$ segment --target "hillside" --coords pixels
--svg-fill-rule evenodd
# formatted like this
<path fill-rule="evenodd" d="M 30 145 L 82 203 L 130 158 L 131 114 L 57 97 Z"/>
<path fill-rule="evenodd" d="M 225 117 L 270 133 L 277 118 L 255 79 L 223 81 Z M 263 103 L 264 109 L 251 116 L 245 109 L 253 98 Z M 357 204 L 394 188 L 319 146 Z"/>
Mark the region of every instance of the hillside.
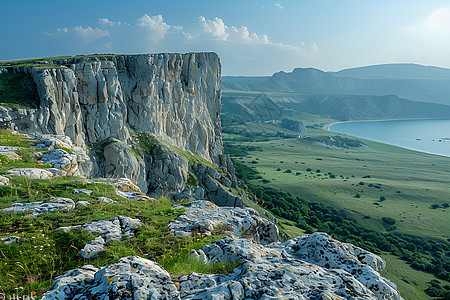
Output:
<path fill-rule="evenodd" d="M 324 95 L 352 95 L 377 96 L 394 95 L 409 100 L 450 105 L 450 93 L 449 76 L 450 70 L 446 69 L 407 64 L 373 66 L 344 70 L 337 72 L 325 72 L 312 68 L 296 68 L 291 73 L 281 72 L 276 73 L 269 77 L 237 77 L 227 76 L 222 78 L 225 89 L 241 91 L 278 92 L 289 93 L 302 93 Z"/>
<path fill-rule="evenodd" d="M 30 98 L 31 105 L 17 107 L 21 100 L 10 96 L 0 110 L 3 129 L 0 133 L 1 164 L 0 249 L 3 257 L 0 266 L 0 291 L 6 295 L 26 295 L 46 299 L 102 299 L 106 297 L 126 299 L 258 299 L 336 298 L 361 297 L 367 299 L 402 299 L 394 284 L 378 274 L 387 265 L 382 258 L 352 244 L 338 242 L 325 233 L 317 232 L 299 237 L 290 237 L 282 230 L 281 235 L 273 215 L 256 204 L 259 199 L 249 193 L 245 184 L 235 176 L 231 159 L 223 150 L 220 117 L 221 95 L 219 58 L 213 53 L 108 55 L 53 58 L 4 63 L 0 81 L 15 73 L 36 84 L 29 90 L 38 92 L 38 100 Z M 270 109 L 276 104 L 262 96 L 256 100 Z M 13 87 L 19 93 L 30 86 Z"/>

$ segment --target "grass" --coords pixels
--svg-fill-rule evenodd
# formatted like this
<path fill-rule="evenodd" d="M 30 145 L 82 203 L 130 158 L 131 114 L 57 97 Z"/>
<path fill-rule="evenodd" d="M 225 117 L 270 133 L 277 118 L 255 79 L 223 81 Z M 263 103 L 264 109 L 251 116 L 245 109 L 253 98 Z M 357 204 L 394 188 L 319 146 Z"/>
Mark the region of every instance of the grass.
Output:
<path fill-rule="evenodd" d="M 446 157 L 435 156 L 368 141 L 363 141 L 371 146 L 371 150 L 363 149 L 343 150 L 337 149 L 328 149 L 300 139 L 273 139 L 268 141 L 250 142 L 240 142 L 240 144 L 260 148 L 255 151 L 249 151 L 249 155 L 238 160 L 248 164 L 257 161 L 253 165 L 269 183 L 263 183 L 271 187 L 278 188 L 307 199 L 329 205 L 345 212 L 367 228 L 385 232 L 381 220 L 383 216 L 396 219 L 396 231 L 406 234 L 447 241 L 450 225 L 447 221 L 450 210 L 441 209 L 433 210 L 429 207 L 435 203 L 441 205 L 449 201 L 447 196 L 450 192 L 450 162 Z M 307 135 L 313 137 L 325 134 L 310 129 Z M 259 180 L 252 180 L 256 184 L 264 184 Z M 385 201 L 380 201 L 381 196 L 387 197 Z M 293 173 L 283 173 L 290 168 Z M 355 194 L 360 194 L 360 198 L 354 198 Z M 329 136 L 334 134 L 326 132 Z"/>
<path fill-rule="evenodd" d="M 12 177 L 9 186 L 0 186 L 0 208 L 8 207 L 15 202 L 48 201 L 53 197 L 66 197 L 78 201 L 87 201 L 92 203 L 85 207 L 76 206 L 75 210 L 41 214 L 37 217 L 31 217 L 26 213 L 19 214 L 0 212 L 0 237 L 17 236 L 21 237 L 20 243 L 12 245 L 0 244 L 0 292 L 7 294 L 18 293 L 17 287 L 21 287 L 19 295 L 28 295 L 35 291 L 38 298 L 51 287 L 53 279 L 66 271 L 88 264 L 100 267 L 114 263 L 124 256 L 137 255 L 157 261 L 174 277 L 194 272 L 213 273 L 229 273 L 240 264 L 223 263 L 208 265 L 190 259 L 189 254 L 191 249 L 199 249 L 204 245 L 216 241 L 224 236 L 220 231 L 210 236 L 197 235 L 190 237 L 171 236 L 167 225 L 184 212 L 184 209 L 171 209 L 174 203 L 163 197 L 157 200 L 135 201 L 116 196 L 114 186 L 98 182 L 88 183 L 76 177 L 60 177 L 48 179 L 29 179 L 21 177 Z M 67 232 L 55 231 L 57 227 L 78 225 L 101 220 L 111 220 L 119 215 L 139 218 L 144 225 L 136 231 L 134 238 L 122 241 L 114 241 L 107 245 L 106 249 L 93 259 L 84 259 L 77 253 L 85 244 L 96 236 L 78 229 Z M 19 166 L 35 166 L 31 155 L 33 151 L 32 142 L 20 135 L 12 135 L 6 131 L 1 131 L 1 138 L 6 144 L 23 147 L 23 157 L 29 156 L 30 161 L 17 161 L 3 160 L 0 170 L 4 173 L 7 169 Z M 113 204 L 103 204 L 97 198 L 101 196 L 110 198 L 118 202 Z M 77 188 L 93 190 L 92 195 L 72 193 Z"/>
<path fill-rule="evenodd" d="M 172 151 L 186 158 L 190 165 L 194 165 L 201 164 L 220 171 L 217 166 L 203 158 L 195 154 L 181 149 L 171 144 L 166 141 L 157 139 L 156 137 L 148 133 L 140 132 L 134 132 L 133 136 L 137 141 L 137 143 L 142 150 L 149 154 L 153 152 L 154 148 L 157 147 L 163 151 Z M 139 152 L 141 151 L 134 146 L 133 150 L 136 155 L 141 157 L 143 155 Z"/>
<path fill-rule="evenodd" d="M 11 108 L 29 108 L 36 109 L 39 103 L 39 97 L 37 93 L 35 85 L 30 75 L 23 73 L 5 73 L 0 75 L 0 105 Z"/>
<path fill-rule="evenodd" d="M 118 54 L 93 54 L 91 55 L 86 55 L 68 56 L 48 57 L 40 58 L 26 59 L 16 60 L 4 61 L 0 61 L 0 68 L 4 68 L 21 67 L 28 67 L 28 66 L 44 68 L 50 68 L 61 67 L 61 65 L 51 64 L 45 64 L 41 62 L 48 61 L 63 60 L 75 58 L 82 58 L 105 57 L 112 57 L 120 55 Z"/>
<path fill-rule="evenodd" d="M 424 292 L 427 287 L 427 283 L 436 279 L 433 275 L 423 272 L 414 269 L 404 261 L 393 255 L 384 253 L 380 255 L 386 262 L 386 269 L 380 274 L 384 277 L 397 284 L 397 289 L 401 292 L 401 296 L 405 299 L 434 299 Z M 448 284 L 443 281 L 439 280 L 443 285 Z"/>
<path fill-rule="evenodd" d="M 341 135 L 342 138 L 366 142 L 372 148 L 330 149 L 314 144 L 310 139 L 317 139 L 336 134 L 316 129 L 308 128 L 308 132 L 302 135 L 303 139 L 287 139 L 277 138 L 248 140 L 239 135 L 231 134 L 224 134 L 224 140 L 228 143 L 238 144 L 241 149 L 235 161 L 255 168 L 262 177 L 250 179 L 251 183 L 280 189 L 302 198 L 328 205 L 345 214 L 363 227 L 380 232 L 392 231 L 411 235 L 448 242 L 449 236 L 448 210 L 440 208 L 436 210 L 430 209 L 431 203 L 442 204 L 448 202 L 450 175 L 450 161 L 444 157 L 421 153 L 383 144 Z M 436 279 L 434 275 L 414 269 L 404 261 L 393 255 L 381 254 L 387 261 L 387 269 L 382 275 L 396 283 L 401 294 L 406 299 L 431 299 L 424 291 L 431 280 Z M 303 231 L 295 226 L 294 222 L 280 218 L 279 231 L 290 236 L 303 235 Z M 245 127 L 250 133 L 261 132 L 270 132 L 276 130 L 276 124 L 250 124 L 246 123 Z M 396 219 L 395 227 L 382 222 L 382 217 Z M 293 173 L 285 173 L 289 168 Z M 354 198 L 357 193 L 361 198 Z M 442 286 L 449 283 L 442 281 Z"/>

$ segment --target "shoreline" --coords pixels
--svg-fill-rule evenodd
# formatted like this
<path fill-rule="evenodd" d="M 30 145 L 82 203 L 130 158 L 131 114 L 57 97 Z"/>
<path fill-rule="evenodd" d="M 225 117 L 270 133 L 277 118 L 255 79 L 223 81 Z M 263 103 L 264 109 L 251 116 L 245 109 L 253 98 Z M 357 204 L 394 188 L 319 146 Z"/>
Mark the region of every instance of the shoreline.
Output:
<path fill-rule="evenodd" d="M 397 118 L 395 119 L 381 119 L 361 120 L 355 120 L 341 121 L 337 121 L 332 123 L 324 124 L 326 125 L 322 126 L 322 130 L 326 131 L 330 131 L 330 127 L 333 125 L 342 123 L 361 122 L 374 122 L 393 121 L 399 121 L 418 120 L 450 120 L 450 118 Z"/>
<path fill-rule="evenodd" d="M 333 125 L 341 123 L 350 123 L 367 122 L 371 122 L 394 121 L 398 121 L 421 120 L 450 120 L 450 118 L 409 118 L 405 119 L 396 119 L 374 120 L 369 120 L 347 121 L 339 121 L 331 123 L 325 124 L 322 128 L 322 130 L 338 133 L 340 132 L 331 131 L 330 128 Z M 403 145 L 388 143 L 384 141 L 372 139 L 364 137 L 358 136 L 353 137 L 361 138 L 366 140 L 384 144 L 405 149 L 410 150 L 421 153 L 435 155 L 443 157 L 450 157 L 450 152 L 449 154 L 437 153 L 432 150 L 425 150 L 414 148 L 409 145 Z M 436 138 L 439 139 L 441 138 Z"/>

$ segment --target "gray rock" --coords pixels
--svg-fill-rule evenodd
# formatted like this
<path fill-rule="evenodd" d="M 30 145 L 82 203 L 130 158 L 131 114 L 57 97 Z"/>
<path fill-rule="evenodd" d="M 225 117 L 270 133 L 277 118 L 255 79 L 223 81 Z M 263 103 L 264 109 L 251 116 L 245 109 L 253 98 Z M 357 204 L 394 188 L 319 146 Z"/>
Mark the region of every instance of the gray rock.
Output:
<path fill-rule="evenodd" d="M 46 293 L 42 299 L 60 300 L 69 298 L 74 295 L 79 291 L 84 289 L 87 285 L 93 282 L 95 274 L 100 270 L 92 265 L 86 265 L 82 267 L 77 269 L 71 270 L 57 277 L 53 281 L 53 289 Z"/>
<path fill-rule="evenodd" d="M 36 84 L 40 100 L 40 106 L 35 110 L 0 109 L 0 121 L 4 121 L 6 125 L 28 132 L 36 132 L 70 137 L 74 146 L 85 148 L 86 145 L 99 145 L 111 138 L 123 144 L 109 145 L 98 153 L 97 149 L 91 150 L 85 164 L 80 164 L 80 157 L 77 153 L 80 171 L 84 175 L 93 177 L 112 176 L 122 177 L 128 174 L 136 182 L 145 182 L 150 179 L 147 175 L 148 168 L 139 158 L 133 159 L 131 151 L 115 151 L 127 148 L 131 140 L 127 128 L 149 133 L 170 143 L 181 149 L 194 153 L 214 163 L 220 163 L 223 152 L 220 124 L 221 68 L 218 56 L 213 53 L 161 54 L 129 55 L 86 58 L 72 58 L 48 62 L 52 64 L 62 64 L 62 67 L 50 69 L 30 67 L 19 67 L 15 71 L 29 73 Z M 68 141 L 58 141 L 53 139 L 52 143 L 64 143 L 70 146 Z M 49 143 L 40 139 L 42 146 Z M 55 149 L 53 144 L 48 146 L 50 150 Z M 144 184 L 141 191 L 146 192 Z"/>
<path fill-rule="evenodd" d="M 98 200 L 102 203 L 108 204 L 117 203 L 117 201 L 111 199 L 106 197 L 99 197 Z"/>
<path fill-rule="evenodd" d="M 0 238 L 0 243 L 2 243 L 6 245 L 9 245 L 16 244 L 20 241 L 21 237 L 13 236 L 8 236 L 10 237 L 6 237 Z"/>
<path fill-rule="evenodd" d="M 105 176 L 114 178 L 115 177 L 122 177 L 125 175 L 129 177 L 130 183 L 135 182 L 139 184 L 140 191 L 146 194 L 148 187 L 146 181 L 146 167 L 144 161 L 133 152 L 129 146 L 125 143 L 116 139 L 110 139 L 109 143 L 105 146 L 103 151 L 104 161 L 104 168 Z M 124 184 L 123 187 L 127 187 Z"/>
<path fill-rule="evenodd" d="M 66 198 L 59 197 L 50 199 L 50 201 L 45 203 L 41 202 L 21 203 L 15 203 L 9 208 L 2 209 L 2 211 L 14 213 L 19 213 L 29 211 L 31 216 L 37 216 L 43 213 L 52 213 L 60 211 L 72 211 L 75 207 L 75 203 L 72 199 Z"/>
<path fill-rule="evenodd" d="M 76 204 L 76 206 L 81 206 L 85 207 L 91 204 L 90 202 L 86 201 L 78 201 Z"/>
<path fill-rule="evenodd" d="M 4 176 L 0 175 L 0 186 L 10 185 L 9 184 L 9 178 Z"/>
<path fill-rule="evenodd" d="M 324 234 L 316 233 L 301 238 L 305 248 L 297 249 L 294 245 L 300 246 L 297 239 L 283 243 L 275 243 L 265 246 L 254 243 L 247 239 L 226 237 L 213 244 L 204 246 L 202 250 L 191 250 L 191 257 L 210 262 L 239 262 L 243 264 L 228 274 L 199 274 L 193 273 L 174 280 L 170 278 L 169 274 L 156 263 L 136 256 L 122 258 L 118 263 L 103 268 L 99 270 L 91 267 L 73 270 L 55 279 L 53 288 L 42 299 L 102 299 L 108 297 L 126 299 L 138 299 L 143 296 L 152 299 L 228 299 L 335 299 L 400 300 L 401 298 L 394 284 L 381 277 L 374 269 L 357 259 L 345 244 L 333 240 Z M 342 254 L 355 262 L 352 267 L 357 271 L 352 274 L 345 270 L 346 262 L 342 260 L 342 265 L 337 264 L 335 267 L 325 268 L 306 259 L 302 253 L 310 253 L 314 256 L 319 249 L 324 250 L 331 260 Z M 323 248 L 317 248 L 316 243 L 322 247 L 325 240 L 329 244 Z M 310 257 L 314 262 L 316 258 Z M 363 270 L 361 274 L 357 270 Z M 339 254 L 334 253 L 337 249 Z"/>
<path fill-rule="evenodd" d="M 44 164 L 51 164 L 53 168 L 61 169 L 65 171 L 67 175 L 78 175 L 78 170 L 77 155 L 70 154 L 66 151 L 61 149 L 55 149 L 57 150 L 52 150 L 44 154 L 40 162 Z"/>
<path fill-rule="evenodd" d="M 89 242 L 80 251 L 80 255 L 85 258 L 91 258 L 95 256 L 104 249 L 104 245 L 113 240 L 121 240 L 134 237 L 134 230 L 142 226 L 141 220 L 123 216 L 119 216 L 111 221 L 106 220 L 102 220 L 82 225 L 69 226 L 65 227 L 60 227 L 56 230 L 61 230 L 65 232 L 75 229 L 80 228 L 92 233 L 99 233 L 100 236 Z"/>
<path fill-rule="evenodd" d="M 6 158 L 13 160 L 18 160 L 22 159 L 20 157 L 15 151 L 19 150 L 19 147 L 1 146 L 0 147 L 0 155 L 2 155 L 6 156 Z"/>
<path fill-rule="evenodd" d="M 9 174 L 17 176 L 21 176 L 26 177 L 32 179 L 47 179 L 58 176 L 63 176 L 67 173 L 63 170 L 52 168 L 43 169 L 37 168 L 18 168 L 14 169 L 11 169 L 7 171 Z"/>
<path fill-rule="evenodd" d="M 204 234 L 210 234 L 214 229 L 229 232 L 238 237 L 245 237 L 264 244 L 278 241 L 279 232 L 275 224 L 260 217 L 258 213 L 252 208 L 242 208 L 220 207 L 209 201 L 193 201 L 190 207 L 186 208 L 185 214 L 176 218 L 176 219 L 168 225 L 173 235 L 189 235 L 193 232 L 198 232 Z"/>
<path fill-rule="evenodd" d="M 81 193 L 86 194 L 90 196 L 91 195 L 93 191 L 92 190 L 82 189 L 74 189 L 73 193 L 76 194 L 77 194 Z"/>
<path fill-rule="evenodd" d="M 63 275 L 56 278 L 53 287 L 42 299 L 131 299 L 180 299 L 178 290 L 167 271 L 165 271 L 158 263 L 135 256 L 121 258 L 118 263 L 99 269 L 89 266 L 67 272 Z"/>

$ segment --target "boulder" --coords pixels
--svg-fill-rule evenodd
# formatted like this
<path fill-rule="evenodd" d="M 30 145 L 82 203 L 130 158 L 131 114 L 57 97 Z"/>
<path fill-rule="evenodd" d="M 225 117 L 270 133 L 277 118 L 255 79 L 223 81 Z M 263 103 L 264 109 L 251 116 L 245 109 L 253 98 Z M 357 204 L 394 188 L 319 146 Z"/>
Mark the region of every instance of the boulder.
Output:
<path fill-rule="evenodd" d="M 11 207 L 2 209 L 2 211 L 14 213 L 20 213 L 28 211 L 30 212 L 30 216 L 37 216 L 43 213 L 51 213 L 63 211 L 72 211 L 75 207 L 75 203 L 72 199 L 60 197 L 50 199 L 50 201 L 45 203 L 41 202 L 21 203 L 14 203 Z"/>
<path fill-rule="evenodd" d="M 184 215 L 178 217 L 168 225 L 173 235 L 190 235 L 194 232 L 210 235 L 215 230 L 219 232 L 230 232 L 235 236 L 248 238 L 261 243 L 266 244 L 278 241 L 279 234 L 278 229 L 275 224 L 259 216 L 258 212 L 251 208 L 241 208 L 221 207 L 209 201 L 193 201 L 190 206 L 186 208 Z"/>
<path fill-rule="evenodd" d="M 104 249 L 104 245 L 113 240 L 120 240 L 134 237 L 134 230 L 142 226 L 141 220 L 123 216 L 119 216 L 111 221 L 106 220 L 102 220 L 82 225 L 69 226 L 65 227 L 60 227 L 56 230 L 62 230 L 65 232 L 75 229 L 80 228 L 92 233 L 99 233 L 100 235 L 93 240 L 87 243 L 79 252 L 82 257 L 87 258 L 91 258 L 95 256 Z"/>

